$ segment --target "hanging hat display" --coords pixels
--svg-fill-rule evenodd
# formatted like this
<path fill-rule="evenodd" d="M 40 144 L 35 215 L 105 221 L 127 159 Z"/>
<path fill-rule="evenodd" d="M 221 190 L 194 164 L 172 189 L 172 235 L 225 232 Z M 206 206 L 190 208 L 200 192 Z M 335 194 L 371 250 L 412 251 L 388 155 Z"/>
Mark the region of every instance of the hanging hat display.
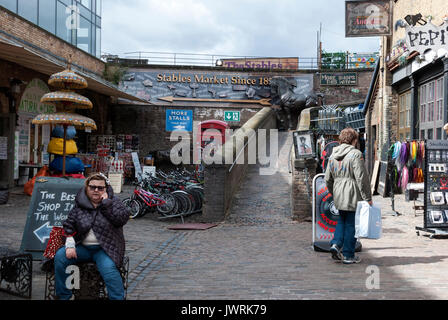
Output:
<path fill-rule="evenodd" d="M 69 89 L 73 90 L 80 89 L 84 89 L 88 87 L 87 81 L 82 77 L 78 75 L 74 72 L 69 68 L 61 72 L 51 75 L 48 81 L 48 84 L 59 89 Z"/>
<path fill-rule="evenodd" d="M 47 114 L 40 114 L 33 119 L 33 124 L 55 124 L 60 125 L 73 126 L 82 128 L 89 127 L 96 131 L 97 127 L 95 121 L 89 118 L 75 113 L 63 112 Z"/>
<path fill-rule="evenodd" d="M 50 150 L 55 154 L 61 154 L 62 157 L 54 159 L 52 167 L 57 168 L 61 167 L 59 163 L 63 162 L 61 170 L 63 177 L 66 173 L 66 155 L 77 153 L 77 147 L 73 139 L 67 139 L 67 127 L 72 126 L 79 128 L 89 128 L 95 130 L 97 129 L 95 121 L 87 117 L 74 113 L 73 109 L 90 109 L 94 107 L 89 99 L 70 90 L 82 89 L 87 88 L 88 85 L 86 80 L 71 70 L 69 62 L 68 69 L 50 76 L 48 83 L 52 86 L 61 90 L 45 94 L 41 99 L 41 102 L 56 105 L 58 113 L 48 114 L 38 114 L 32 121 L 33 124 L 53 124 L 63 126 L 62 134 L 59 133 L 60 138 L 53 136 L 50 142 L 51 147 Z M 70 166 L 75 166 L 76 172 L 80 167 L 80 161 L 74 157 L 69 158 Z M 75 138 L 71 134 L 69 138 Z M 68 169 L 72 172 L 72 167 Z M 60 142 L 62 137 L 62 146 Z"/>
<path fill-rule="evenodd" d="M 58 107 L 60 107 L 56 109 L 62 110 L 79 109 L 92 109 L 93 105 L 91 101 L 87 98 L 74 92 L 70 91 L 55 91 L 57 92 L 52 92 L 45 94 L 41 99 L 41 103 L 54 104 Z"/>

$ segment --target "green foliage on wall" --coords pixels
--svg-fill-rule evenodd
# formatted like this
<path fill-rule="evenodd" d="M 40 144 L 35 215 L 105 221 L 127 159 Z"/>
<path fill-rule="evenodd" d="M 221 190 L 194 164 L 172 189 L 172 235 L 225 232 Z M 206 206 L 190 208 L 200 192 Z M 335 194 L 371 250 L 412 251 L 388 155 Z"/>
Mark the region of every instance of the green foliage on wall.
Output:
<path fill-rule="evenodd" d="M 127 68 L 115 65 L 106 64 L 106 66 L 103 74 L 103 78 L 108 81 L 111 82 L 116 85 L 120 85 L 119 84 L 127 70 Z"/>

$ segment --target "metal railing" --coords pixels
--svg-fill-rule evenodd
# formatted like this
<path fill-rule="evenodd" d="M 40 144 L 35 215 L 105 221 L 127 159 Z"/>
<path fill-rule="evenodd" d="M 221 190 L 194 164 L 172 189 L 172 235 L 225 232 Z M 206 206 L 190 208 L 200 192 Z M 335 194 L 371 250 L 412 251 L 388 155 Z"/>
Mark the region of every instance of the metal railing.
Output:
<path fill-rule="evenodd" d="M 105 54 L 101 57 L 107 62 L 116 63 L 124 63 L 158 65 L 193 66 L 220 66 L 220 62 L 227 60 L 236 60 L 239 64 L 243 65 L 247 62 L 253 62 L 254 59 L 263 59 L 279 63 L 285 59 L 290 59 L 291 57 L 284 58 L 278 57 L 274 58 L 270 58 L 254 56 L 237 56 L 229 55 L 207 54 L 183 53 L 157 52 L 136 51 L 134 52 L 128 52 L 121 55 L 113 55 Z M 317 57 L 298 57 L 298 69 L 318 69 L 319 65 Z"/>
<path fill-rule="evenodd" d="M 335 70 L 348 69 L 365 68 L 357 65 L 360 63 L 344 58 L 343 62 L 337 61 L 330 59 L 323 59 L 321 60 L 317 57 L 274 57 L 276 58 L 253 56 L 240 56 L 228 55 L 208 54 L 186 53 L 161 52 L 141 51 L 136 51 L 134 52 L 128 52 L 121 55 L 115 55 L 105 54 L 101 57 L 107 62 L 112 63 L 120 63 L 136 65 L 162 65 L 185 66 L 204 66 L 206 67 L 225 66 L 224 64 L 229 61 L 233 61 L 242 68 L 246 65 L 246 62 L 250 62 L 250 65 L 255 65 L 254 61 L 260 60 L 270 61 L 270 63 L 284 63 L 289 59 L 289 67 L 282 69 L 297 70 Z M 297 61 L 297 69 L 295 66 Z"/>

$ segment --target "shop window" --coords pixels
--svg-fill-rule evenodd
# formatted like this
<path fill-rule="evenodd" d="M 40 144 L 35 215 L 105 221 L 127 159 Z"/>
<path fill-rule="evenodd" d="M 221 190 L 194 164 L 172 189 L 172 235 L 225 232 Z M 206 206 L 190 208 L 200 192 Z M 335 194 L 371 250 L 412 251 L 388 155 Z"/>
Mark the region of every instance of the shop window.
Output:
<path fill-rule="evenodd" d="M 427 122 L 435 121 L 434 120 L 434 82 L 430 82 L 428 85 L 427 90 L 427 108 L 428 110 L 427 115 L 428 113 Z"/>
<path fill-rule="evenodd" d="M 422 123 L 426 122 L 426 90 L 427 86 L 426 85 L 422 85 L 420 88 L 420 122 Z"/>
<path fill-rule="evenodd" d="M 419 112 L 421 129 L 427 130 L 427 139 L 441 139 L 443 131 L 439 129 L 443 124 L 445 108 L 444 107 L 445 102 L 444 99 L 444 77 L 439 77 L 439 78 L 422 85 L 419 88 Z"/>
<path fill-rule="evenodd" d="M 411 99 L 411 92 L 409 91 L 400 95 L 399 96 L 398 104 L 399 116 L 399 136 L 404 138 L 406 136 L 410 135 L 410 121 Z"/>
<path fill-rule="evenodd" d="M 443 120 L 443 116 L 444 96 L 444 88 L 443 84 L 444 82 L 443 78 L 439 79 L 438 79 L 436 83 L 436 104 L 437 120 L 439 121 Z"/>
<path fill-rule="evenodd" d="M 426 121 L 426 105 L 424 104 L 423 103 L 420 107 L 420 122 L 423 123 Z"/>

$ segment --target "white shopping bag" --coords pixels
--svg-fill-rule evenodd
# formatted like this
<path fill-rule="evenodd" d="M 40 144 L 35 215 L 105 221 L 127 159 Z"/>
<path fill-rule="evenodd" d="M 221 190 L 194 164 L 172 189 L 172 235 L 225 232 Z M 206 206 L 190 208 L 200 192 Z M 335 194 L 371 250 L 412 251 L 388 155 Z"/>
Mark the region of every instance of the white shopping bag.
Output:
<path fill-rule="evenodd" d="M 381 236 L 381 231 L 382 227 L 381 220 L 381 209 L 375 206 L 370 206 L 367 201 L 358 201 L 355 217 L 355 237 L 360 238 L 379 239 Z"/>

